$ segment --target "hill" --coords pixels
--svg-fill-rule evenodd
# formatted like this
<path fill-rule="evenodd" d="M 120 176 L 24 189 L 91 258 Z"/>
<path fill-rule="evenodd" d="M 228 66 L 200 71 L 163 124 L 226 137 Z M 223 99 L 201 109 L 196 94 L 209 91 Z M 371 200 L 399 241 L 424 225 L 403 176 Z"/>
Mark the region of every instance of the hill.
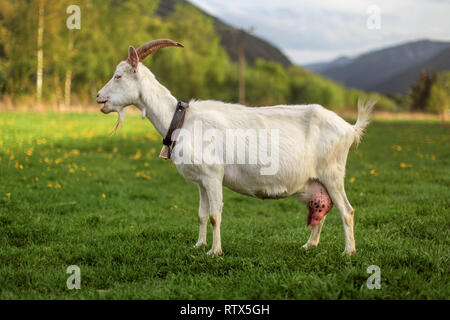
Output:
<path fill-rule="evenodd" d="M 359 89 L 373 91 L 378 91 L 382 93 L 405 93 L 410 84 L 417 79 L 419 73 L 422 68 L 427 67 L 433 68 L 439 71 L 449 69 L 450 59 L 450 43 L 427 40 L 422 40 L 369 52 L 354 58 L 340 58 L 329 63 L 306 66 L 306 68 L 319 73 L 342 83 L 347 86 Z"/>
<path fill-rule="evenodd" d="M 450 47 L 449 47 L 431 58 L 424 62 L 411 67 L 389 79 L 379 84 L 375 89 L 375 91 L 386 93 L 390 93 L 394 94 L 399 93 L 406 93 L 411 85 L 415 81 L 419 78 L 421 71 L 425 69 L 427 70 L 434 71 L 450 70 Z"/>
<path fill-rule="evenodd" d="M 203 13 L 213 19 L 215 30 L 219 35 L 221 40 L 221 44 L 226 48 L 227 52 L 232 60 L 236 61 L 238 60 L 237 49 L 238 29 L 227 24 L 215 17 L 208 14 L 199 8 L 187 1 L 183 0 L 164 0 L 159 3 L 156 14 L 162 17 L 165 17 L 173 12 L 175 5 L 180 4 L 191 5 L 195 7 Z M 284 67 L 288 67 L 292 64 L 288 58 L 277 48 L 268 42 L 244 31 L 245 57 L 247 62 L 252 65 L 257 58 L 262 58 L 268 61 L 273 61 L 281 63 Z"/>

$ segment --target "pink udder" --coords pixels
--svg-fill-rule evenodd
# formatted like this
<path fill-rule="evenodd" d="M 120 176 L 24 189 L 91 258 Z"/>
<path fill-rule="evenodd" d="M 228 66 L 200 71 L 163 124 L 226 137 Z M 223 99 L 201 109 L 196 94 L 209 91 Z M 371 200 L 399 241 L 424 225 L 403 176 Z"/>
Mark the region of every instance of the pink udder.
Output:
<path fill-rule="evenodd" d="M 312 229 L 314 229 L 328 212 L 332 209 L 333 205 L 332 201 L 327 191 L 324 187 L 321 187 L 319 191 L 311 196 L 311 198 L 307 205 L 309 210 L 307 218 L 307 226 L 311 225 Z"/>

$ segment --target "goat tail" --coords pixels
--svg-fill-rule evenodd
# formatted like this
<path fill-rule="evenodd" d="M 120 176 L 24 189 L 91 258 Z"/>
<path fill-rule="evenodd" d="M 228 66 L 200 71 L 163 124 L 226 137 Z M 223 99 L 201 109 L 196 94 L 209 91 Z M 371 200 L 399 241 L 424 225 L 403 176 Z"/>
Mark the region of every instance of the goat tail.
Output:
<path fill-rule="evenodd" d="M 358 98 L 358 117 L 356 122 L 354 126 L 353 125 L 355 132 L 355 143 L 359 145 L 361 138 L 364 133 L 365 128 L 367 127 L 370 122 L 370 119 L 373 108 L 377 101 L 372 99 L 366 102 L 365 99 Z"/>

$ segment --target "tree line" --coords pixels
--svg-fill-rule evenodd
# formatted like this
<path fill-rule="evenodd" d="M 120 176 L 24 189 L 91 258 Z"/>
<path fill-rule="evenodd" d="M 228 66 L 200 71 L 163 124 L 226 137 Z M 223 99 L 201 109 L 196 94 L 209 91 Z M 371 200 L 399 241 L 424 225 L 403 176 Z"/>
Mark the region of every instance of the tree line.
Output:
<path fill-rule="evenodd" d="M 239 65 L 230 59 L 215 30 L 212 19 L 191 5 L 177 5 L 172 13 L 163 19 L 155 15 L 158 4 L 156 0 L 30 0 L 26 1 L 0 0 L 0 99 L 3 103 L 32 105 L 37 102 L 65 106 L 72 104 L 94 104 L 95 94 L 112 75 L 116 65 L 127 57 L 128 45 L 138 46 L 155 38 L 170 38 L 184 44 L 184 49 L 162 49 L 144 62 L 159 80 L 179 99 L 212 99 L 234 102 L 239 101 Z M 334 110 L 355 106 L 358 97 L 367 96 L 378 99 L 377 109 L 396 111 L 399 105 L 398 101 L 376 93 L 368 93 L 348 88 L 322 76 L 311 73 L 296 65 L 286 69 L 279 63 L 260 59 L 245 68 L 245 104 L 252 106 L 287 104 L 317 103 Z M 66 21 L 72 16 L 66 12 L 70 5 L 77 5 L 80 9 L 80 29 L 69 29 Z M 433 93 L 433 98 L 441 93 Z"/>

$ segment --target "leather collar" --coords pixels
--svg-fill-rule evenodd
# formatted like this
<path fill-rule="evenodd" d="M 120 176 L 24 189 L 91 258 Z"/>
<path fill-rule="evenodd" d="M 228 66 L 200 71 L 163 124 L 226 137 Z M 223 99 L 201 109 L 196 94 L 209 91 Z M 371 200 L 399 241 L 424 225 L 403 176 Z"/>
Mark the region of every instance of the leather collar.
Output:
<path fill-rule="evenodd" d="M 175 145 L 175 141 L 171 139 L 174 131 L 182 127 L 187 109 L 189 106 L 189 104 L 181 101 L 178 101 L 176 110 L 174 114 L 170 125 L 167 133 L 163 140 L 163 147 L 160 154 L 160 157 L 166 159 L 170 159 L 171 155 L 171 150 Z"/>

